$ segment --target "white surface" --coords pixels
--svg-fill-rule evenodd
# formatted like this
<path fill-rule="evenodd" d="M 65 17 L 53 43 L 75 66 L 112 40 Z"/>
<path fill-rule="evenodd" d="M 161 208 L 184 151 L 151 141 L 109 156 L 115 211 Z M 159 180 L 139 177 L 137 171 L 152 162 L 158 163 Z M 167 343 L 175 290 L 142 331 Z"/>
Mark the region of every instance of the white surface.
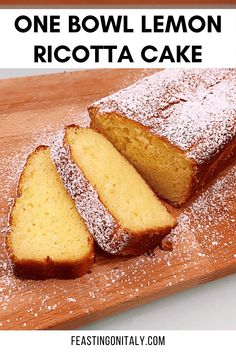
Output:
<path fill-rule="evenodd" d="M 165 329 L 163 330 L 173 329 L 236 329 L 236 274 L 231 276 L 184 291 L 146 305 L 144 305 L 109 318 L 98 321 L 82 327 L 80 329 L 94 329 L 98 330 L 107 329 Z M 13 70 L 0 70 L 0 79 L 3 78 L 39 74 L 52 72 L 65 71 L 63 70 L 19 70 L 15 69 Z M 77 324 L 73 323 L 73 329 L 77 329 Z"/>
<path fill-rule="evenodd" d="M 46 74 L 55 73 L 67 71 L 78 71 L 81 69 L 71 69 L 67 70 L 59 69 L 18 69 L 0 69 L 0 79 L 4 79 L 17 77 L 28 76 Z"/>
<path fill-rule="evenodd" d="M 236 329 L 236 303 L 235 299 L 236 289 L 236 274 L 228 277 L 181 292 L 140 307 L 106 319 L 95 322 L 81 328 L 82 329 L 134 329 L 141 330 L 147 329 L 172 330 L 203 329 L 207 330 L 214 329 Z"/>

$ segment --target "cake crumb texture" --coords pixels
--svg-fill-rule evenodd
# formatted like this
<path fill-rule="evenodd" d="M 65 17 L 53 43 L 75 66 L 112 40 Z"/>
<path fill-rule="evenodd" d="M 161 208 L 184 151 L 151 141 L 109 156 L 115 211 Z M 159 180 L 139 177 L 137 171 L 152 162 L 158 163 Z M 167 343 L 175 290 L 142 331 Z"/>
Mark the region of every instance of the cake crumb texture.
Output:
<path fill-rule="evenodd" d="M 50 158 L 50 152 L 48 147 L 38 147 L 29 157 L 20 178 L 18 189 L 18 196 L 12 209 L 10 217 L 10 230 L 7 237 L 7 243 L 16 272 L 20 273 L 24 273 L 24 268 L 27 273 L 33 272 L 32 276 L 40 277 L 55 276 L 64 276 L 63 267 L 68 268 L 68 273 L 79 274 L 84 262 L 85 268 L 92 262 L 93 256 L 93 242 L 90 234 L 76 209 L 73 201 L 67 193 L 62 183 Z"/>

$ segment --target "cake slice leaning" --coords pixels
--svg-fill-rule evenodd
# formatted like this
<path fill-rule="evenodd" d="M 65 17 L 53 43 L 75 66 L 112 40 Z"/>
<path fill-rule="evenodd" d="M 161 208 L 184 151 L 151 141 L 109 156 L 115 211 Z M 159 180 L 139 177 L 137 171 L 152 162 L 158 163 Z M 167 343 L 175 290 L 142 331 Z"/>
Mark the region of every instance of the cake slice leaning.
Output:
<path fill-rule="evenodd" d="M 64 184 L 70 195 L 74 199 L 79 212 L 99 246 L 105 251 L 112 254 L 129 255 L 135 255 L 140 254 L 160 244 L 163 238 L 176 224 L 175 218 L 171 215 L 130 163 L 126 160 L 106 138 L 93 130 L 72 125 L 65 128 L 65 132 L 60 132 L 57 136 L 51 150 L 51 155 Z"/>
<path fill-rule="evenodd" d="M 62 182 L 50 157 L 50 151 L 48 147 L 44 146 L 40 146 L 29 156 L 22 172 L 18 186 L 18 194 L 10 214 L 9 224 L 9 228 L 6 239 L 7 248 L 14 267 L 15 274 L 21 277 L 28 278 L 36 278 L 40 279 L 53 277 L 64 278 L 72 278 L 83 275 L 88 272 L 93 262 L 94 256 L 94 244 L 93 239 L 84 222 L 80 216 L 75 206 L 74 202 L 65 189 Z"/>

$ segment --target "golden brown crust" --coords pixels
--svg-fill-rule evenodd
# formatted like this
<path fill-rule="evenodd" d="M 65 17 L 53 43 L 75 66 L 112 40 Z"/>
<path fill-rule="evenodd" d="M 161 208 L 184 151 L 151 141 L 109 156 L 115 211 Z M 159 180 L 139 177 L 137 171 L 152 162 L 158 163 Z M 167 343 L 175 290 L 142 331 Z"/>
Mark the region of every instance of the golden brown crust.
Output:
<path fill-rule="evenodd" d="M 120 229 L 118 233 L 115 232 L 113 238 L 119 237 L 119 233 L 122 232 L 128 233 L 130 236 L 130 238 L 124 250 L 117 254 L 125 256 L 130 255 L 138 255 L 143 254 L 148 251 L 158 247 L 162 248 L 162 242 L 166 235 L 168 235 L 175 226 L 176 226 L 177 222 L 175 222 L 175 224 L 171 227 L 161 228 L 153 230 L 147 230 L 143 232 L 138 233 L 132 232 L 124 228 L 120 227 Z"/>
<path fill-rule="evenodd" d="M 142 254 L 151 249 L 152 249 L 161 244 L 162 239 L 176 226 L 176 219 L 173 218 L 173 225 L 165 228 L 160 228 L 153 230 L 145 230 L 144 232 L 136 233 L 124 228 L 114 216 L 101 199 L 98 192 L 96 190 L 97 202 L 94 198 L 94 206 L 96 203 L 96 208 L 90 208 L 90 212 L 89 219 L 86 212 L 82 216 L 85 222 L 98 245 L 106 252 L 115 255 L 137 255 Z M 72 193 L 71 196 L 76 200 L 76 204 L 79 211 L 81 207 L 79 195 L 81 192 L 81 186 L 78 181 L 78 176 L 73 179 L 74 170 L 71 166 L 71 163 L 77 166 L 69 145 L 66 139 L 66 130 L 72 127 L 77 129 L 81 128 L 73 123 L 72 125 L 65 127 L 62 139 L 64 146 L 60 148 L 60 141 L 57 142 L 57 156 L 54 156 L 54 162 L 65 184 L 66 189 Z M 86 203 L 86 198 L 85 194 L 88 188 L 93 188 L 83 172 L 83 184 L 86 189 L 82 192 L 83 198 L 83 203 Z M 102 230 L 97 230 L 97 216 L 103 214 Z M 63 159 L 59 158 L 62 152 L 62 148 L 67 150 L 67 156 L 65 156 L 65 152 L 63 150 Z M 70 179 L 65 179 L 65 171 L 70 172 Z M 83 205 L 82 209 L 89 209 L 89 204 L 87 205 Z M 109 232 L 105 238 L 104 236 L 108 229 Z M 87 196 L 87 200 L 91 200 L 91 196 Z M 72 195 L 73 191 L 72 184 L 74 188 L 74 196 Z M 105 213 L 103 209 L 105 206 Z"/>
<path fill-rule="evenodd" d="M 89 272 L 91 267 L 94 262 L 94 255 L 92 251 L 90 255 L 79 261 L 69 262 L 64 261 L 62 262 L 56 262 L 48 257 L 44 261 L 26 260 L 19 260 L 12 255 L 9 250 L 9 243 L 7 247 L 11 259 L 13 263 L 13 270 L 15 275 L 22 278 L 29 279 L 45 279 L 50 278 L 67 279 L 79 277 Z"/>
<path fill-rule="evenodd" d="M 193 195 L 195 191 L 200 189 L 201 187 L 206 185 L 211 182 L 213 178 L 232 162 L 235 161 L 236 155 L 236 138 L 233 139 L 226 144 L 221 146 L 217 154 L 208 159 L 207 159 L 205 163 L 200 165 L 196 164 L 197 171 L 195 176 L 196 182 L 192 184 L 191 195 Z"/>
<path fill-rule="evenodd" d="M 18 198 L 22 197 L 22 180 L 26 166 L 30 159 L 33 154 L 41 150 L 49 149 L 49 147 L 44 145 L 40 145 L 28 156 L 21 174 L 18 182 L 17 191 L 9 216 L 7 232 L 5 238 L 5 243 L 7 251 L 13 266 L 13 270 L 15 275 L 22 278 L 33 279 L 61 278 L 73 278 L 81 276 L 85 274 L 89 271 L 91 267 L 94 262 L 94 245 L 91 237 L 90 240 L 90 244 L 91 252 L 87 256 L 82 259 L 78 261 L 61 261 L 63 262 L 53 261 L 49 256 L 44 260 L 40 261 L 25 259 L 18 259 L 14 254 L 11 244 L 10 238 L 11 232 L 11 228 L 14 223 L 12 212 L 16 203 Z"/>

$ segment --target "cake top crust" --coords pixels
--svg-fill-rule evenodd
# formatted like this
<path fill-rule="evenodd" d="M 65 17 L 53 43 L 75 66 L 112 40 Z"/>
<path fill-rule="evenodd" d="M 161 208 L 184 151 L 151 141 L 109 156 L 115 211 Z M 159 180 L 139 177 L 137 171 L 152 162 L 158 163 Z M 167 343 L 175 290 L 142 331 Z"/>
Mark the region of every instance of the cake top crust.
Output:
<path fill-rule="evenodd" d="M 236 133 L 236 69 L 167 69 L 150 76 L 143 78 L 132 85 L 94 103 L 92 107 L 98 109 L 100 113 L 105 114 L 115 112 L 127 118 L 137 122 L 149 128 L 150 132 L 167 139 L 173 145 L 179 148 L 190 158 L 201 164 L 205 162 L 218 152 L 222 147 L 235 137 Z"/>

